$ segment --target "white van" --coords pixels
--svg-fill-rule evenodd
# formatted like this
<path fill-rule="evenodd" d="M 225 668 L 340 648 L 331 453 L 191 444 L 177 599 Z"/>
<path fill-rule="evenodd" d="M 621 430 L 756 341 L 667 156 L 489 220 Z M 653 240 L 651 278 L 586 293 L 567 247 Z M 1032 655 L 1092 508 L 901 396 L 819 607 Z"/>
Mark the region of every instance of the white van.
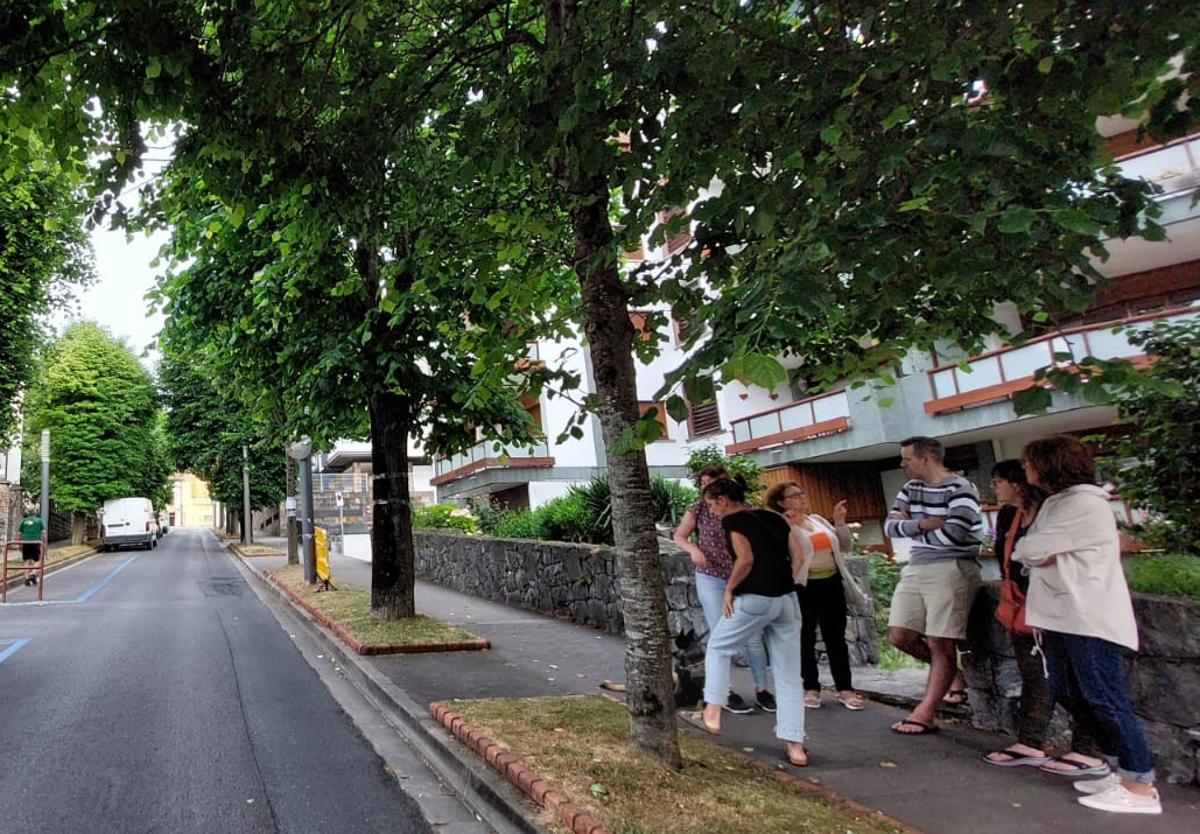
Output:
<path fill-rule="evenodd" d="M 157 546 L 158 530 L 156 517 L 150 499 L 138 497 L 130 497 L 105 501 L 100 514 L 101 550 L 115 550 L 125 546 L 136 546 L 147 550 Z"/>

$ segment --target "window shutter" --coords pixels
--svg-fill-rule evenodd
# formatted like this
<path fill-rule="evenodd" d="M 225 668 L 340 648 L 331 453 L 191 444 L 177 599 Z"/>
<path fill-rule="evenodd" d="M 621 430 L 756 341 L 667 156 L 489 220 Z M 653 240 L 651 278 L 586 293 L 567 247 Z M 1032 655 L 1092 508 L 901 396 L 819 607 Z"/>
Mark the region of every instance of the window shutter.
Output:
<path fill-rule="evenodd" d="M 718 433 L 722 430 L 718 405 L 715 401 L 701 405 L 689 405 L 689 412 L 688 425 L 690 439 Z"/>

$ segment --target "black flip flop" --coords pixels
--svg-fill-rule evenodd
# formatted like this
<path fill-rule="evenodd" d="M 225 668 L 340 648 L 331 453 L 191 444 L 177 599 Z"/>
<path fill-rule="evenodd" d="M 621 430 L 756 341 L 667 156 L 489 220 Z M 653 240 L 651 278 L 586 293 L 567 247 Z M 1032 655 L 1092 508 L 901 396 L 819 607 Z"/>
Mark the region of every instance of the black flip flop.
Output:
<path fill-rule="evenodd" d="M 922 722 L 911 719 L 903 719 L 890 727 L 892 732 L 903 736 L 919 736 L 937 733 L 939 728 L 935 725 L 926 724 Z M 897 729 L 898 726 L 906 726 L 917 727 L 922 728 L 918 731 L 914 732 L 907 732 Z"/>

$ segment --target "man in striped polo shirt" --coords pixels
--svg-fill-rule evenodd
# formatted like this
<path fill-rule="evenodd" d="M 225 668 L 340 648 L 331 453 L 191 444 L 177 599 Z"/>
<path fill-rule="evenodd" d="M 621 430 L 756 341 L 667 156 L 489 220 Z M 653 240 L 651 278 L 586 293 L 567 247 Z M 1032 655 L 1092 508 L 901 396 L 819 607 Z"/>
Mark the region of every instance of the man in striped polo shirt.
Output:
<path fill-rule="evenodd" d="M 889 627 L 889 642 L 906 653 L 931 665 L 924 697 L 909 717 L 891 726 L 899 734 L 919 735 L 934 731 L 936 710 L 951 685 L 957 671 L 956 641 L 965 638 L 969 611 L 981 584 L 978 558 L 983 531 L 978 493 L 972 482 L 950 472 L 943 464 L 944 450 L 939 440 L 918 435 L 901 442 L 901 464 L 910 479 L 899 492 L 884 527 L 887 536 L 912 539 L 909 561 L 903 569 L 892 600 Z"/>

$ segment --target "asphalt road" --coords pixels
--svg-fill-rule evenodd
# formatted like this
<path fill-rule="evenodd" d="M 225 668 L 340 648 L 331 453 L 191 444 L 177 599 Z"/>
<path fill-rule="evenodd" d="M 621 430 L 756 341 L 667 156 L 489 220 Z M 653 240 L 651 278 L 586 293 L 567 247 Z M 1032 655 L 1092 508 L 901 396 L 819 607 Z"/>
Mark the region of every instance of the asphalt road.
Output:
<path fill-rule="evenodd" d="M 165 536 L 155 550 L 100 554 L 46 578 L 45 604 L 35 605 L 27 588 L 10 591 L 8 606 L 0 606 L 0 832 L 89 832 L 222 832 L 427 832 L 430 826 L 279 625 L 242 578 L 234 563 L 208 532 L 178 529 Z"/>

